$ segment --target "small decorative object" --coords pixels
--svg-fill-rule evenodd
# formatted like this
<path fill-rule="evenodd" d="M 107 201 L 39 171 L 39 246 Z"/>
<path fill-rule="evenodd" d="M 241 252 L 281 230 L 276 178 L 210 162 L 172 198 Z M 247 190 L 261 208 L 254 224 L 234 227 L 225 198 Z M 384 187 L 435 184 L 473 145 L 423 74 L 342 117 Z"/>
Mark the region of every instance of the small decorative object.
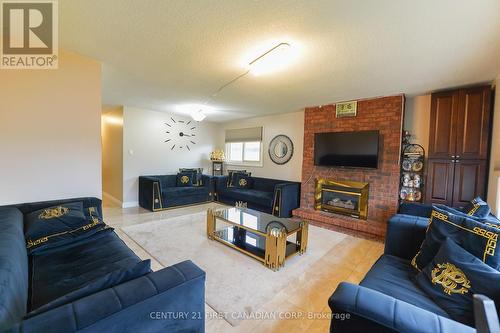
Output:
<path fill-rule="evenodd" d="M 171 150 L 174 150 L 176 148 L 181 149 L 185 148 L 189 151 L 192 149 L 189 147 L 196 144 L 194 131 L 196 128 L 191 120 L 187 121 L 183 120 L 176 120 L 172 117 L 169 119 L 172 120 L 167 122 L 164 124 L 168 127 L 166 133 L 168 134 L 169 138 L 163 142 L 171 145 Z"/>
<path fill-rule="evenodd" d="M 357 101 L 350 101 L 346 102 L 338 103 L 336 105 L 336 118 L 349 117 L 355 117 L 357 114 Z"/>
<path fill-rule="evenodd" d="M 286 164 L 293 156 L 293 143 L 289 137 L 285 135 L 276 135 L 271 141 L 269 145 L 269 156 L 272 161 L 277 164 L 280 165 Z"/>
<path fill-rule="evenodd" d="M 210 160 L 213 161 L 224 161 L 225 159 L 225 155 L 224 151 L 220 149 L 216 149 L 216 150 L 210 153 Z"/>
<path fill-rule="evenodd" d="M 417 144 L 406 144 L 402 153 L 402 161 L 401 165 L 402 173 L 400 189 L 400 201 L 422 202 L 423 198 L 422 194 L 423 190 L 423 173 L 425 157 L 425 152 L 422 146 Z"/>
<path fill-rule="evenodd" d="M 410 143 L 411 135 L 409 131 L 405 130 L 403 131 L 403 135 L 402 142 L 404 146 L 411 144 Z"/>
<path fill-rule="evenodd" d="M 238 208 L 247 208 L 247 204 L 248 206 L 247 202 L 240 201 L 236 201 L 235 203 L 235 207 Z"/>

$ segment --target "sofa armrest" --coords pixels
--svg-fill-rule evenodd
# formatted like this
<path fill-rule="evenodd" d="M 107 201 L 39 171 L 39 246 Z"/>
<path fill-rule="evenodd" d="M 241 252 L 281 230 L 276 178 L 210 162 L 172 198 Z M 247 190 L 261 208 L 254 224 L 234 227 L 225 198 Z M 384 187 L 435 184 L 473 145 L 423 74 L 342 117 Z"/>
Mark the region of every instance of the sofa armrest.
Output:
<path fill-rule="evenodd" d="M 341 282 L 334 293 L 329 300 L 329 305 L 333 312 L 332 321 L 331 332 L 338 332 L 343 331 L 339 326 L 343 328 L 349 328 L 349 321 L 358 318 L 363 319 L 364 332 L 394 332 L 417 333 L 426 333 L 430 332 L 439 333 L 467 333 L 477 332 L 473 328 L 423 309 L 377 291 L 349 283 Z M 354 317 L 343 321 L 336 319 L 334 314 L 348 313 Z"/>
<path fill-rule="evenodd" d="M 411 260 L 419 250 L 422 243 L 425 237 L 426 231 L 428 224 L 428 219 L 422 217 L 409 215 L 397 214 L 389 219 L 386 236 L 384 254 L 393 255 L 405 259 Z"/>
<path fill-rule="evenodd" d="M 204 307 L 205 273 L 189 260 L 174 265 L 83 298 L 24 320 L 10 332 L 50 332 L 54 333 L 83 332 L 152 332 L 183 331 L 204 332 Z"/>
<path fill-rule="evenodd" d="M 415 203 L 405 202 L 400 205 L 398 212 L 399 214 L 403 214 L 424 217 L 428 218 L 431 216 L 432 210 L 432 205 L 420 203 Z"/>
<path fill-rule="evenodd" d="M 227 187 L 228 180 L 228 176 L 214 176 L 214 180 L 215 190 L 217 192 L 225 190 Z"/>
<path fill-rule="evenodd" d="M 292 210 L 298 208 L 300 204 L 300 183 L 289 183 L 282 183 L 276 184 L 274 188 L 273 211 L 273 215 L 280 217 L 292 217 Z"/>
<path fill-rule="evenodd" d="M 215 196 L 215 179 L 213 176 L 207 175 L 203 175 L 202 178 L 203 186 L 208 189 L 210 199 L 213 200 Z"/>
<path fill-rule="evenodd" d="M 153 211 L 160 210 L 163 208 L 162 204 L 161 187 L 162 189 L 161 181 L 159 178 L 151 176 L 139 176 L 139 205 L 144 208 Z"/>

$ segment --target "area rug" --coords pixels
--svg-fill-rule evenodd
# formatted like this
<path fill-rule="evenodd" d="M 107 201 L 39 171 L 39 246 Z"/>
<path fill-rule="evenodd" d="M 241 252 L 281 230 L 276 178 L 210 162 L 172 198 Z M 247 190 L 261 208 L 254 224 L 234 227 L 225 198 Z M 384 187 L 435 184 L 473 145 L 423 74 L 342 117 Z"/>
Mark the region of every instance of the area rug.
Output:
<path fill-rule="evenodd" d="M 228 322 L 234 326 L 239 324 L 245 313 L 250 314 L 256 311 L 282 290 L 295 281 L 313 264 L 343 239 L 346 235 L 309 225 L 309 238 L 307 251 L 303 256 L 296 255 L 287 260 L 284 267 L 275 272 L 265 267 L 262 263 L 220 243 L 208 240 L 206 234 L 206 213 L 197 213 L 173 218 L 124 227 L 124 232 L 164 266 L 169 266 L 184 260 L 191 260 L 206 272 L 206 303 L 216 311 L 225 314 Z"/>

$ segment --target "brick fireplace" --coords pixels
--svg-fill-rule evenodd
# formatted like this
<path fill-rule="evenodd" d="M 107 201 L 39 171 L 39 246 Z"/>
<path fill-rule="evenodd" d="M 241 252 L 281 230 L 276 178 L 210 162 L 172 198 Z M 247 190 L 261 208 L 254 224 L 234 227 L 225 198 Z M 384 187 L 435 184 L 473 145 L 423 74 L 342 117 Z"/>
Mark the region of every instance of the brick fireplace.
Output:
<path fill-rule="evenodd" d="M 337 226 L 381 236 L 385 235 L 387 221 L 397 211 L 399 186 L 401 141 L 404 106 L 404 95 L 359 100 L 357 106 L 357 116 L 353 117 L 335 118 L 335 104 L 306 108 L 304 123 L 304 151 L 302 173 L 301 202 L 300 208 L 294 211 L 294 215 L 320 224 Z M 379 159 L 378 169 L 364 169 L 329 167 L 314 166 L 314 133 L 359 131 L 378 130 L 380 134 Z M 368 207 L 366 219 L 354 216 L 333 213 L 329 210 L 317 209 L 317 202 L 315 198 L 317 182 L 322 179 L 331 180 L 339 182 L 354 182 L 367 184 L 368 198 Z M 342 199 L 344 208 L 351 208 L 352 200 Z"/>

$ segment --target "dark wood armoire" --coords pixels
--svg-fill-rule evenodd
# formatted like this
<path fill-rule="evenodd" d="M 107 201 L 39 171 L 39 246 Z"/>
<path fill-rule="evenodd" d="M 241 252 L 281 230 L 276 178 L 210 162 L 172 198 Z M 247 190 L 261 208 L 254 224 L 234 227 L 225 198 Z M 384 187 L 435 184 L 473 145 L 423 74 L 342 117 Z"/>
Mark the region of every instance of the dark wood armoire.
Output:
<path fill-rule="evenodd" d="M 439 203 L 454 207 L 461 207 L 476 196 L 485 198 L 489 155 L 490 136 L 492 119 L 491 104 L 491 85 L 440 92 L 432 94 L 431 101 L 430 130 L 425 201 L 429 203 Z"/>

